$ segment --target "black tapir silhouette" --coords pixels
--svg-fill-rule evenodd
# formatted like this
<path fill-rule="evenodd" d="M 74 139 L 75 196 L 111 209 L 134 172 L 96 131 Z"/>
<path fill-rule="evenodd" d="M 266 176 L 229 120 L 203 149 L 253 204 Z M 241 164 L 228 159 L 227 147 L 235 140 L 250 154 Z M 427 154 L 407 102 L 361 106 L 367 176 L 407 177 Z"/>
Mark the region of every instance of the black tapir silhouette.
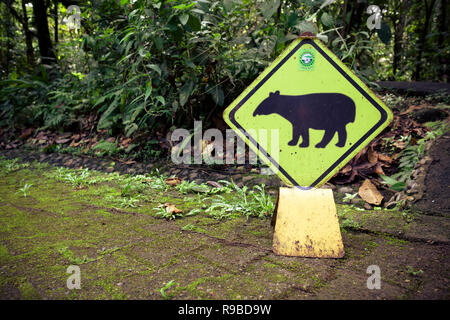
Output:
<path fill-rule="evenodd" d="M 337 147 L 344 147 L 346 143 L 347 137 L 346 125 L 355 121 L 355 105 L 352 99 L 343 94 L 335 93 L 319 93 L 296 96 L 282 95 L 278 91 L 270 93 L 268 98 L 261 102 L 254 112 L 252 116 L 261 115 L 278 114 L 289 121 L 292 125 L 293 129 L 293 139 L 287 143 L 291 146 L 296 146 L 301 135 L 302 141 L 299 147 L 309 147 L 309 129 L 326 130 L 323 139 L 314 147 L 318 148 L 325 148 L 333 138 L 337 131 L 338 137 Z"/>

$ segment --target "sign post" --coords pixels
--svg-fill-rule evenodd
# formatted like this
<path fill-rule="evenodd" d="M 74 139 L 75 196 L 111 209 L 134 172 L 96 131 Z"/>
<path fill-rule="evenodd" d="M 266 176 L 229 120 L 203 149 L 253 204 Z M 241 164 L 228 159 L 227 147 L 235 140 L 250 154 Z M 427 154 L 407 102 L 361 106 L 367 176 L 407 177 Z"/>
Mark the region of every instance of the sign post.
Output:
<path fill-rule="evenodd" d="M 343 249 L 332 191 L 317 189 L 325 183 L 387 126 L 393 117 L 391 112 L 378 97 L 327 48 L 317 38 L 307 36 L 296 39 L 289 46 L 224 112 L 224 119 L 230 126 L 269 167 L 287 184 L 295 188 L 280 188 L 273 246 L 275 253 L 286 255 L 342 258 Z M 268 138 L 268 133 L 277 132 Z"/>

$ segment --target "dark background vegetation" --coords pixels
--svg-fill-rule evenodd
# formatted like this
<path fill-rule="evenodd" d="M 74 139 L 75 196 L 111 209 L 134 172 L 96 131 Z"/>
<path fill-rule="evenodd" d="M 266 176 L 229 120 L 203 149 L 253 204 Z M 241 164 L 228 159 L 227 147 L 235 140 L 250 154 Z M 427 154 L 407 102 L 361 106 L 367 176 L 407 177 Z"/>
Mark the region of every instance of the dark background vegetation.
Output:
<path fill-rule="evenodd" d="M 193 120 L 203 120 L 204 128 L 212 126 L 224 129 L 220 113 L 295 38 L 307 31 L 316 33 L 338 57 L 369 85 L 379 80 L 448 82 L 448 62 L 450 50 L 448 35 L 449 6 L 447 0 L 338 0 L 320 9 L 325 1 L 291 0 L 250 1 L 246 0 L 199 1 L 117 0 L 68 1 L 60 0 L 0 0 L 0 128 L 2 137 L 27 136 L 27 130 L 99 134 L 104 147 L 114 153 L 120 136 L 124 153 L 134 153 L 135 158 L 158 157 L 162 148 L 170 148 L 165 137 L 176 127 L 193 128 Z M 368 5 L 378 5 L 382 10 L 381 29 L 368 29 L 366 22 L 370 15 L 367 11 Z M 80 7 L 80 30 L 73 28 L 68 10 L 73 4 Z"/>

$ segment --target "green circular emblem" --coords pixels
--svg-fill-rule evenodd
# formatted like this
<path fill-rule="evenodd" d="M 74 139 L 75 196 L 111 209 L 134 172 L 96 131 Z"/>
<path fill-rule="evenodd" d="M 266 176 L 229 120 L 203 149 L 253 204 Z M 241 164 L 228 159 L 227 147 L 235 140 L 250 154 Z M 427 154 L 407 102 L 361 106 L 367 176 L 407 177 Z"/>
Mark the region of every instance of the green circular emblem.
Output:
<path fill-rule="evenodd" d="M 307 67 L 311 67 L 314 63 L 314 55 L 310 52 L 306 52 L 302 54 L 300 58 L 300 62 L 303 66 Z"/>

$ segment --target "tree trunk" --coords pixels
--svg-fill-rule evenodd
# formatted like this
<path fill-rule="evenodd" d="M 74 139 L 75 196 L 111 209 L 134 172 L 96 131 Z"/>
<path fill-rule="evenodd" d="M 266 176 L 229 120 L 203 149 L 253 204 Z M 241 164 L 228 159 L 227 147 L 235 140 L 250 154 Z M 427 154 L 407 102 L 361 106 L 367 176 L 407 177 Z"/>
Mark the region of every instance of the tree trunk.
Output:
<path fill-rule="evenodd" d="M 11 15 L 9 15 L 5 10 L 5 19 L 6 39 L 5 62 L 4 66 L 5 74 L 8 75 L 10 70 L 9 69 L 10 62 L 11 58 L 11 54 L 10 53 L 12 48 L 11 41 L 11 40 L 13 36 L 11 33 Z"/>
<path fill-rule="evenodd" d="M 283 2 L 283 0 L 280 0 L 280 3 L 277 9 L 275 21 L 277 23 L 279 22 L 281 15 L 282 8 Z"/>
<path fill-rule="evenodd" d="M 440 53 L 438 62 L 440 66 L 439 78 L 445 82 L 449 82 L 448 71 L 449 59 L 445 52 L 445 38 L 448 37 L 448 31 L 446 27 L 447 23 L 446 24 L 447 16 L 447 0 L 441 0 L 440 6 L 440 10 L 438 18 L 438 30 L 439 34 L 438 39 L 438 48 Z"/>
<path fill-rule="evenodd" d="M 348 0 L 344 0 L 342 16 L 342 26 L 343 26 L 341 35 L 344 39 L 345 38 L 346 22 L 347 9 L 348 5 Z"/>
<path fill-rule="evenodd" d="M 353 26 L 352 24 L 355 18 L 355 13 L 358 8 L 358 0 L 353 0 L 350 11 L 350 20 L 348 24 L 347 21 L 348 4 L 347 4 L 344 9 L 345 15 L 345 25 L 342 37 L 345 39 L 345 38 L 350 32 Z"/>
<path fill-rule="evenodd" d="M 34 23 L 37 31 L 37 35 L 39 46 L 40 54 L 42 58 L 42 63 L 47 64 L 52 64 L 56 63 L 56 59 L 53 48 L 50 36 L 48 25 L 47 8 L 45 2 L 42 0 L 32 0 L 33 5 Z"/>
<path fill-rule="evenodd" d="M 355 30 L 361 30 L 360 25 L 361 27 L 361 24 L 362 18 L 365 12 L 365 6 L 357 0 L 353 2 L 352 11 L 352 12 L 348 29 L 349 34 L 352 29 Z"/>
<path fill-rule="evenodd" d="M 54 0 L 54 8 L 53 12 L 54 22 L 54 38 L 55 46 L 58 42 L 58 1 L 56 0 Z"/>
<path fill-rule="evenodd" d="M 26 43 L 26 47 L 27 61 L 29 66 L 33 66 L 34 64 L 34 52 L 32 42 L 32 35 L 29 28 L 28 21 L 28 17 L 27 13 L 25 0 L 22 0 L 21 2 L 23 14 L 23 23 L 22 21 L 25 37 Z"/>
<path fill-rule="evenodd" d="M 425 21 L 423 27 L 422 27 L 419 39 L 417 46 L 418 52 L 416 63 L 416 68 L 412 76 L 413 80 L 417 81 L 422 79 L 421 78 L 422 65 L 421 61 L 422 57 L 422 53 L 424 49 L 426 40 L 426 37 L 430 23 L 433 9 L 435 2 L 435 0 L 431 0 L 430 4 L 429 2 L 428 4 L 428 0 L 424 0 L 425 8 Z"/>
<path fill-rule="evenodd" d="M 403 38 L 404 34 L 404 29 L 406 25 L 406 18 L 408 14 L 412 4 L 412 0 L 405 0 L 400 6 L 400 11 L 399 21 L 395 28 L 394 35 L 394 45 L 393 49 L 394 53 L 393 60 L 393 73 L 394 77 L 396 77 L 400 62 L 402 55 Z"/>

